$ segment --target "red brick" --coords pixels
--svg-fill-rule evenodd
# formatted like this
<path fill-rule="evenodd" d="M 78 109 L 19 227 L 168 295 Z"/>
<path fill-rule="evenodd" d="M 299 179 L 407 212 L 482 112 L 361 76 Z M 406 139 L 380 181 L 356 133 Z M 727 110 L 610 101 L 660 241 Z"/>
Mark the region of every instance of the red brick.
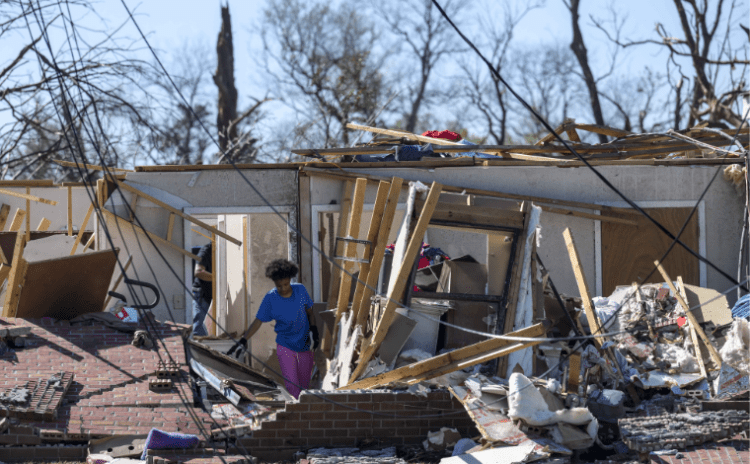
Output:
<path fill-rule="evenodd" d="M 279 421 L 297 421 L 301 420 L 300 417 L 300 413 L 298 412 L 279 412 L 281 413 L 277 413 L 276 420 Z"/>
<path fill-rule="evenodd" d="M 351 421 L 345 420 L 347 421 L 334 421 L 332 427 L 334 427 L 340 429 L 346 429 L 353 428 L 357 427 L 357 422 L 355 421 Z M 312 426 L 312 421 L 311 424 Z"/>
<path fill-rule="evenodd" d="M 285 410 L 291 412 L 306 412 L 310 410 L 310 405 L 308 404 L 296 403 L 292 404 L 287 404 Z"/>
<path fill-rule="evenodd" d="M 311 422 L 305 421 L 285 421 L 284 425 L 284 429 L 287 430 L 300 430 L 310 428 L 310 426 Z"/>
<path fill-rule="evenodd" d="M 260 447 L 278 447 L 283 445 L 283 440 L 278 438 L 262 438 L 260 441 Z"/>
<path fill-rule="evenodd" d="M 375 403 L 356 403 L 356 408 L 360 410 L 371 411 L 376 411 L 380 410 L 380 405 Z"/>
<path fill-rule="evenodd" d="M 374 416 L 372 414 L 365 412 L 350 412 L 348 415 L 348 419 L 351 420 L 374 420 Z"/>
<path fill-rule="evenodd" d="M 310 404 L 309 407 L 310 412 L 312 412 L 331 411 L 333 408 L 332 404 L 328 403 L 324 403 L 320 404 Z"/>
<path fill-rule="evenodd" d="M 37 447 L 34 454 L 36 459 L 55 460 L 59 459 L 59 447 Z"/>
<path fill-rule="evenodd" d="M 346 403 L 352 403 L 371 402 L 373 401 L 372 394 L 370 393 L 351 393 L 346 395 Z M 342 402 L 344 401 L 339 401 Z"/>
<path fill-rule="evenodd" d="M 252 434 L 252 438 L 261 438 L 259 439 L 268 438 L 276 438 L 277 436 L 277 431 L 275 430 L 266 430 L 263 429 L 255 431 Z"/>
<path fill-rule="evenodd" d="M 333 422 L 334 421 L 328 420 L 317 420 L 313 421 L 309 421 L 309 428 L 312 429 L 329 429 L 334 427 Z"/>
<path fill-rule="evenodd" d="M 277 420 L 275 421 L 267 421 L 262 423 L 262 430 L 275 430 L 284 429 L 286 425 L 285 426 L 285 422 L 281 422 Z"/>

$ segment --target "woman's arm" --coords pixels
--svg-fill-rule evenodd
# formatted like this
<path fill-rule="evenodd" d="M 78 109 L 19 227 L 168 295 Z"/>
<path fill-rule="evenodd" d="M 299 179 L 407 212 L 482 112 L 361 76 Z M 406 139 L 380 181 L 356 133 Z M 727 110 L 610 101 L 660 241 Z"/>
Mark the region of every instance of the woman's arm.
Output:
<path fill-rule="evenodd" d="M 256 318 L 251 324 L 249 328 L 243 333 L 242 338 L 248 339 L 252 337 L 259 329 L 261 327 L 262 321 Z"/>

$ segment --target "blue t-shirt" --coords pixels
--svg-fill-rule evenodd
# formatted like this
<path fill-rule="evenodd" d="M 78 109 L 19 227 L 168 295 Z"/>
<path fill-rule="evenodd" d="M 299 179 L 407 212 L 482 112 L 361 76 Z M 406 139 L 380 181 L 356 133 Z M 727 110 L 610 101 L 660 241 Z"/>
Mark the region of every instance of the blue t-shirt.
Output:
<path fill-rule="evenodd" d="M 258 310 L 256 318 L 263 322 L 276 321 L 275 330 L 277 334 L 276 343 L 297 352 L 310 351 L 309 336 L 309 322 L 305 309 L 314 305 L 303 285 L 295 282 L 292 286 L 292 295 L 287 298 L 281 296 L 276 288 L 273 289 L 266 294 Z"/>

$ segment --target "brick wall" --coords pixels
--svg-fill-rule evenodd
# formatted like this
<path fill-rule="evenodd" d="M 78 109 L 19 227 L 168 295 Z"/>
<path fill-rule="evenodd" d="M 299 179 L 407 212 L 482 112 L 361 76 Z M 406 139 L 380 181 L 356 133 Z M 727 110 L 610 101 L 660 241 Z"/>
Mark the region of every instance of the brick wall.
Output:
<path fill-rule="evenodd" d="M 319 447 L 359 446 L 364 443 L 375 442 L 384 446 L 420 444 L 426 439 L 428 432 L 436 431 L 443 427 L 455 428 L 465 437 L 474 437 L 479 434 L 464 408 L 447 390 L 429 392 L 427 398 L 407 393 L 362 390 L 343 392 L 329 392 L 315 391 L 324 398 L 303 392 L 299 403 L 288 404 L 283 412 L 279 412 L 275 421 L 263 422 L 261 429 L 236 440 L 252 455 L 265 460 L 285 458 L 298 450 Z"/>

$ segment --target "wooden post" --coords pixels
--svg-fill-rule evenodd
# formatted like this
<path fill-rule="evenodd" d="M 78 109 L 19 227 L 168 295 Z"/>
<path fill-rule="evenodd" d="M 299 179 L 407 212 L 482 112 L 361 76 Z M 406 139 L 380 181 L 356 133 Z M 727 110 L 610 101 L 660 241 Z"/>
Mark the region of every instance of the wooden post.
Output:
<path fill-rule="evenodd" d="M 26 215 L 26 211 L 22 210 L 23 209 L 18 208 L 15 213 L 10 226 L 9 231 L 16 232 L 20 230 L 23 224 L 25 215 Z"/>
<path fill-rule="evenodd" d="M 26 199 L 26 222 L 25 220 L 26 228 L 25 226 L 26 242 L 30 241 L 30 234 L 31 230 L 30 219 L 31 215 L 30 213 L 31 201 L 28 199 Z M 30 192 L 30 187 L 26 187 L 26 194 L 30 196 L 31 190 Z"/>
<path fill-rule="evenodd" d="M 4 230 L 4 228 L 8 218 L 10 210 L 10 205 L 4 204 L 3 203 L 1 208 L 0 206 L 0 231 Z"/>
<path fill-rule="evenodd" d="M 74 255 L 78 246 L 82 240 L 82 236 L 87 226 L 89 220 L 94 210 L 94 205 L 95 204 L 91 203 L 76 237 L 74 244 L 70 253 L 70 255 Z"/>
<path fill-rule="evenodd" d="M 351 376 L 349 383 L 354 382 L 364 370 L 371 358 L 381 345 L 394 318 L 397 304 L 403 296 L 408 278 L 412 270 L 416 258 L 421 248 L 423 238 L 439 199 L 442 188 L 441 184 L 433 182 L 415 228 L 405 252 L 403 260 L 399 265 L 394 287 L 388 296 L 388 303 L 372 337 L 372 341 L 363 351 L 357 366 Z"/>
<path fill-rule="evenodd" d="M 368 274 L 366 278 L 366 285 L 363 285 L 361 293 L 358 299 L 356 291 L 353 304 L 353 308 L 355 320 L 355 326 L 364 327 L 369 313 L 369 303 L 373 293 L 372 288 L 376 287 L 378 283 L 380 271 L 384 257 L 384 252 L 387 245 L 403 183 L 403 179 L 394 176 L 391 182 L 386 207 L 377 234 Z M 359 284 L 356 290 L 359 291 Z M 361 276 L 359 280 L 364 280 Z"/>
<path fill-rule="evenodd" d="M 569 228 L 566 228 L 563 233 L 569 256 L 583 304 L 590 331 L 592 335 L 603 332 L 602 331 L 592 303 L 588 286 L 578 252 L 573 238 Z M 602 343 L 600 338 L 595 338 L 594 342 L 598 348 L 601 348 Z"/>
<path fill-rule="evenodd" d="M 703 358 L 700 345 L 698 341 L 698 337 L 696 329 L 691 321 L 689 328 L 691 338 L 694 348 L 696 357 L 698 361 L 701 374 L 704 378 L 708 380 L 708 375 Z M 687 302 L 688 300 L 683 280 L 681 276 L 677 277 L 681 297 L 683 301 Z M 683 309 L 688 313 L 689 308 L 683 306 Z M 710 388 L 712 382 L 708 382 Z"/>
<path fill-rule="evenodd" d="M 170 213 L 169 218 L 167 234 L 166 240 L 171 242 L 172 240 L 174 224 L 176 215 L 174 213 Z"/>
<path fill-rule="evenodd" d="M 243 329 L 245 332 L 248 328 L 249 295 L 250 286 L 248 259 L 248 219 L 247 215 L 243 215 L 242 221 L 243 235 L 243 243 L 242 247 L 243 255 L 243 262 L 244 292 L 244 302 Z"/>
<path fill-rule="evenodd" d="M 40 223 L 36 229 L 38 231 L 47 231 L 51 225 L 51 221 L 43 217 Z"/>
<path fill-rule="evenodd" d="M 93 244 L 95 242 L 95 238 L 96 234 L 92 234 L 90 238 L 86 243 L 82 251 L 83 252 L 87 251 Z"/>
<path fill-rule="evenodd" d="M 329 354 L 330 357 L 333 353 L 332 349 L 336 339 L 337 330 L 342 314 L 348 311 L 348 304 L 351 291 L 351 286 L 352 278 L 350 274 L 354 272 L 355 266 L 354 262 L 342 260 L 340 263 L 343 269 L 340 272 L 340 280 L 341 282 L 337 302 L 333 336 Z M 362 212 L 365 198 L 367 183 L 367 179 L 357 179 L 355 187 L 350 216 L 346 236 L 354 239 L 358 238 Z M 356 257 L 356 243 L 347 242 L 344 247 L 343 257 Z"/>
<path fill-rule="evenodd" d="M 120 273 L 115 281 L 114 285 L 109 289 L 112 291 L 116 291 L 117 287 L 118 287 L 125 276 L 125 271 L 126 273 L 129 267 L 132 262 L 132 254 L 128 258 L 128 259 Z M 112 297 L 108 295 L 105 301 L 103 306 L 102 311 L 105 311 Z"/>
<path fill-rule="evenodd" d="M 20 293 L 21 287 L 25 278 L 27 263 L 23 258 L 23 252 L 25 244 L 25 234 L 19 230 L 17 234 L 14 250 L 13 262 L 11 267 L 8 284 L 6 288 L 6 296 L 3 308 L 3 317 L 15 317 L 17 308 L 18 300 Z"/>
<path fill-rule="evenodd" d="M 68 235 L 72 237 L 73 235 L 73 208 L 72 187 L 68 185 L 67 190 L 67 221 Z"/>
<path fill-rule="evenodd" d="M 659 261 L 655 261 L 655 265 L 665 280 L 675 297 L 685 310 L 688 319 L 692 327 L 694 327 L 696 332 L 706 346 L 715 364 L 716 364 L 719 369 L 723 363 L 719 354 L 708 338 L 691 311 L 689 306 L 675 287 L 671 279 Z"/>

